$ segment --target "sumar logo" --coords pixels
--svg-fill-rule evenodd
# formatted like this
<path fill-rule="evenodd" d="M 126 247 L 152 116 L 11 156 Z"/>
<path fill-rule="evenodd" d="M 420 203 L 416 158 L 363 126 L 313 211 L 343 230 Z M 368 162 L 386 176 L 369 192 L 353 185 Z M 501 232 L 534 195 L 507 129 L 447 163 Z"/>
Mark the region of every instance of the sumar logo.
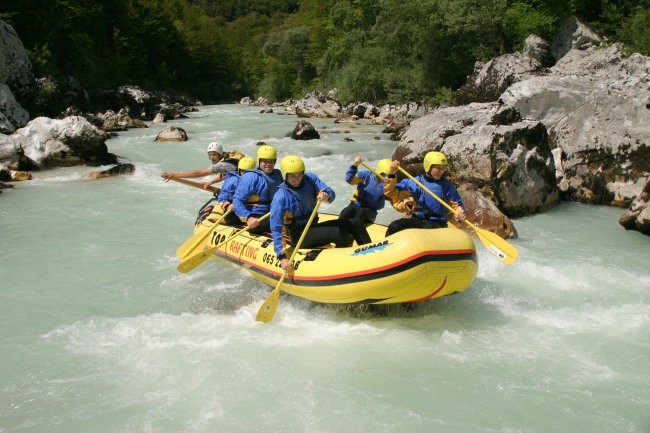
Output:
<path fill-rule="evenodd" d="M 389 246 L 389 241 L 387 240 L 382 241 L 384 242 L 375 243 L 377 244 L 364 245 L 356 249 L 352 255 L 360 255 L 372 253 L 379 250 L 382 250 Z"/>

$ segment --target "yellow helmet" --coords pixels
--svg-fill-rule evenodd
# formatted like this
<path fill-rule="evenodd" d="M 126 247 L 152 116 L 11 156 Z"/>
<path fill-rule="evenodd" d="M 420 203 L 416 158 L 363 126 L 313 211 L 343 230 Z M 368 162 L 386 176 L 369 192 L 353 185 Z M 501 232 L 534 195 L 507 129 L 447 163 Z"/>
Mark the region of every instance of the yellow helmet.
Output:
<path fill-rule="evenodd" d="M 286 180 L 287 174 L 294 173 L 305 172 L 305 166 L 303 160 L 299 156 L 295 155 L 288 155 L 281 160 L 281 165 L 282 178 Z"/>
<path fill-rule="evenodd" d="M 376 169 L 375 171 L 380 174 L 389 174 L 390 172 L 391 160 L 389 159 L 381 159 L 377 164 Z"/>
<path fill-rule="evenodd" d="M 256 158 L 257 156 L 257 164 L 262 159 L 276 160 L 277 156 L 276 151 L 274 147 L 269 145 L 263 145 L 258 148 Z"/>
<path fill-rule="evenodd" d="M 255 167 L 255 162 L 252 158 L 248 157 L 244 157 L 239 160 L 238 165 L 238 170 L 253 170 Z"/>
<path fill-rule="evenodd" d="M 446 155 L 441 152 L 435 151 L 431 151 L 426 154 L 423 161 L 423 165 L 425 173 L 429 173 L 431 165 L 443 165 L 447 167 L 448 163 Z"/>

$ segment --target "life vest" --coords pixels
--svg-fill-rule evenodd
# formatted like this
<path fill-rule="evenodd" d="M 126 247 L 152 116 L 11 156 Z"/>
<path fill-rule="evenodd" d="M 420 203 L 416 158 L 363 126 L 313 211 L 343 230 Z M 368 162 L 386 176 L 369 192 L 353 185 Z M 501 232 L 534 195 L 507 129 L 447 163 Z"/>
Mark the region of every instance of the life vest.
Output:
<path fill-rule="evenodd" d="M 295 188 L 292 187 L 285 182 L 281 184 L 278 188 L 288 191 L 290 195 L 293 199 L 291 208 L 293 208 L 298 212 L 286 211 L 284 215 L 284 223 L 287 228 L 295 224 L 301 225 L 305 226 L 316 204 L 317 196 L 319 191 L 315 182 L 307 174 L 303 178 L 302 184 Z"/>
<path fill-rule="evenodd" d="M 258 168 L 249 171 L 260 176 L 266 183 L 266 188 L 262 192 L 264 196 L 262 200 L 259 194 L 251 194 L 245 205 L 249 206 L 270 205 L 273 196 L 277 190 L 278 186 L 278 183 L 262 170 Z"/>
<path fill-rule="evenodd" d="M 237 167 L 240 159 L 246 156 L 242 153 L 236 150 L 232 150 L 227 155 L 226 154 L 222 160 L 224 162 L 229 163 Z"/>

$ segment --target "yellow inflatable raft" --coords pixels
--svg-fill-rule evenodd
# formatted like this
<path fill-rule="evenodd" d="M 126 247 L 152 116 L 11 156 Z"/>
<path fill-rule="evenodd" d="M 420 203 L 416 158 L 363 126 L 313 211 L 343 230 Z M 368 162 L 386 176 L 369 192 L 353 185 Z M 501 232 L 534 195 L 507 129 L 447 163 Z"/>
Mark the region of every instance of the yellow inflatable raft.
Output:
<path fill-rule="evenodd" d="M 286 277 L 282 287 L 283 292 L 315 302 L 337 304 L 384 304 L 422 301 L 452 294 L 466 289 L 473 281 L 477 273 L 478 259 L 472 238 L 464 231 L 454 227 L 433 230 L 407 229 L 384 238 L 386 226 L 374 224 L 367 229 L 373 240 L 371 244 L 346 248 L 300 249 L 295 257 L 293 265 L 294 271 Z M 264 283 L 274 287 L 283 273 L 275 256 L 271 238 L 263 235 L 256 235 L 243 231 L 215 250 L 211 258 L 217 260 L 225 260 L 242 267 Z M 213 213 L 195 226 L 194 236 L 200 238 L 205 234 L 205 240 L 192 251 L 182 247 L 178 249 L 177 256 L 183 260 L 192 254 L 214 247 L 237 232 L 239 228 L 219 225 L 208 233 L 219 215 Z M 319 217 L 320 222 L 337 217 L 333 215 L 321 213 Z"/>

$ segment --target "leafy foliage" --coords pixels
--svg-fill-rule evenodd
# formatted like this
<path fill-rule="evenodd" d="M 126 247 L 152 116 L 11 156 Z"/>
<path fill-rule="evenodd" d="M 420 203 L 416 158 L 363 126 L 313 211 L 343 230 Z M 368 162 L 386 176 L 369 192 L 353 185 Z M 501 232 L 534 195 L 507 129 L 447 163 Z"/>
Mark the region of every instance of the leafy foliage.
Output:
<path fill-rule="evenodd" d="M 575 15 L 588 22 L 611 41 L 623 41 L 629 50 L 650 54 L 650 0 L 258 0 L 251 2 L 227 0 L 21 0 L 0 3 L 0 18 L 12 24 L 25 46 L 37 76 L 49 76 L 63 83 L 71 75 L 89 90 L 111 89 L 124 84 L 135 84 L 146 88 L 189 93 L 208 102 L 226 102 L 245 96 L 262 96 L 275 100 L 297 97 L 315 89 L 325 91 L 335 88 L 342 103 L 364 100 L 377 104 L 387 102 L 396 103 L 413 100 L 443 103 L 453 100 L 453 90 L 461 86 L 477 61 L 520 49 L 529 33 L 550 39 L 564 18 Z"/>

